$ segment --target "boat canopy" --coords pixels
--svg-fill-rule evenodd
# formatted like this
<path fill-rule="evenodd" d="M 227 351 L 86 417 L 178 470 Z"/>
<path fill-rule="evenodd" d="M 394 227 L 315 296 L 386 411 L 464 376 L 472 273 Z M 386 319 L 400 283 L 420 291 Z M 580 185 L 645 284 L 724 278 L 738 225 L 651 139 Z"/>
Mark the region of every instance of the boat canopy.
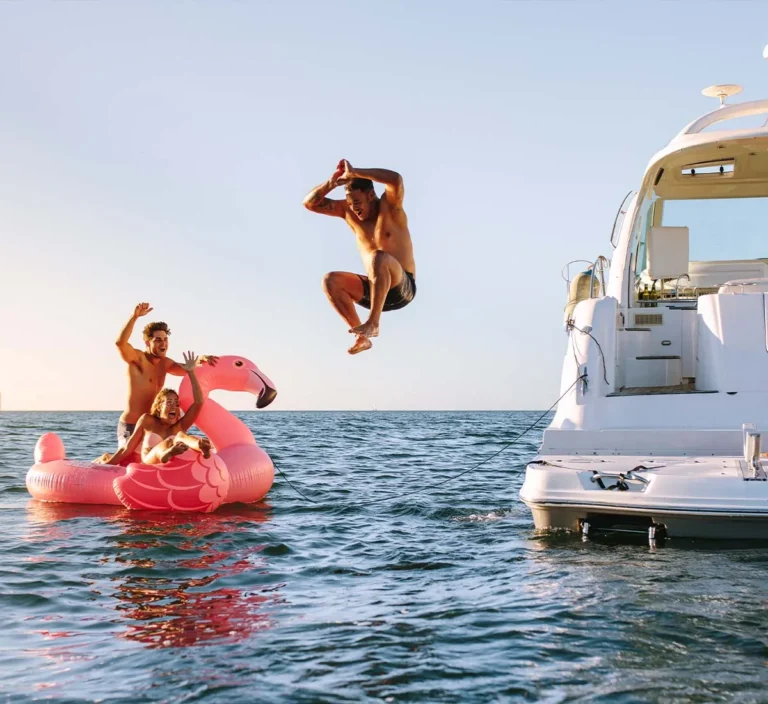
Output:
<path fill-rule="evenodd" d="M 649 195 L 649 191 L 662 200 L 720 198 L 748 198 L 768 196 L 768 118 L 762 126 L 756 128 L 703 131 L 708 127 L 730 120 L 764 114 L 768 117 L 768 99 L 723 107 L 692 122 L 663 149 L 652 158 L 644 177 L 640 196 Z"/>

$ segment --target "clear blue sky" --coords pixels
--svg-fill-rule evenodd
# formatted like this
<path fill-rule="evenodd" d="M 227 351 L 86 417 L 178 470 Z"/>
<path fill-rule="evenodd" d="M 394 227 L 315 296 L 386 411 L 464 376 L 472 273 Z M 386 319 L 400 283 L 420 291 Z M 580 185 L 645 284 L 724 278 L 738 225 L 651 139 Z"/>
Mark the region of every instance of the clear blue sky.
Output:
<path fill-rule="evenodd" d="M 124 368 L 111 343 L 137 302 L 147 300 L 172 328 L 172 356 L 190 347 L 199 353 L 241 354 L 254 360 L 279 386 L 278 409 L 510 409 L 547 407 L 556 397 L 566 340 L 561 324 L 566 289 L 559 272 L 567 260 L 610 255 L 608 236 L 616 209 L 627 191 L 637 187 L 649 157 L 692 119 L 716 106 L 699 91 L 716 82 L 742 82 L 745 100 L 768 97 L 768 63 L 760 57 L 768 36 L 768 5 L 755 2 L 557 3 L 398 1 L 374 4 L 359 2 L 0 2 L 0 385 L 5 409 L 120 409 L 125 391 Z M 340 157 L 359 167 L 388 167 L 402 172 L 418 268 L 418 296 L 407 309 L 386 315 L 373 350 L 351 359 L 345 351 L 352 340 L 320 290 L 321 277 L 329 269 L 361 270 L 353 238 L 342 221 L 311 214 L 300 206 L 306 191 L 329 176 Z M 223 396 L 232 408 L 253 407 L 250 400 Z"/>

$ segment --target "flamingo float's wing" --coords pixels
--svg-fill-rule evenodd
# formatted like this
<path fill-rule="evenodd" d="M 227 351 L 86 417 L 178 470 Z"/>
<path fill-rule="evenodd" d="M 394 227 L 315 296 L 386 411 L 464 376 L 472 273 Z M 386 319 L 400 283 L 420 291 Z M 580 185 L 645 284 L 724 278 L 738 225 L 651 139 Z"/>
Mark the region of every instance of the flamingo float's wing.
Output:
<path fill-rule="evenodd" d="M 125 475 L 114 480 L 114 490 L 121 502 L 129 509 L 179 511 L 211 512 L 223 503 L 227 496 L 230 484 L 229 472 L 223 460 L 214 452 L 207 460 L 198 452 L 188 451 L 164 464 L 152 465 L 137 463 L 129 465 Z"/>

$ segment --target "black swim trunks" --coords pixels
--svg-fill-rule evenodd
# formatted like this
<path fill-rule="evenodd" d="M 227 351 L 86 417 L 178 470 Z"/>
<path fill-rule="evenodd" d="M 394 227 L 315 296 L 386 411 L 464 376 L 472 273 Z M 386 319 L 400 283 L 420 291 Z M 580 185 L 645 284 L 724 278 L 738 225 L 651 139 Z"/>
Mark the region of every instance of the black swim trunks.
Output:
<path fill-rule="evenodd" d="M 390 311 L 400 309 L 407 305 L 412 301 L 416 294 L 416 287 L 414 275 L 406 271 L 400 283 L 396 286 L 390 289 L 385 300 L 383 311 Z M 367 277 L 360 276 L 363 286 L 363 298 L 356 304 L 364 308 L 370 309 L 370 283 Z"/>
<path fill-rule="evenodd" d="M 135 430 L 136 424 L 125 423 L 119 420 L 117 428 L 117 434 L 118 448 L 121 448 L 126 445 L 131 436 Z"/>

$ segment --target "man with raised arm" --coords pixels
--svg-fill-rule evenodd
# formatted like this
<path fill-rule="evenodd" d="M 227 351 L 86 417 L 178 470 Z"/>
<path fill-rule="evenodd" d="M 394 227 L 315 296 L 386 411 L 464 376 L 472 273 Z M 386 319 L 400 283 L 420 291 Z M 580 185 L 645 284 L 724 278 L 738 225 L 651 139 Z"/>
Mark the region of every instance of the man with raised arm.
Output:
<path fill-rule="evenodd" d="M 311 191 L 302 202 L 312 212 L 343 218 L 354 233 L 367 275 L 336 271 L 325 274 L 323 287 L 332 305 L 349 326 L 349 332 L 355 335 L 355 342 L 348 350 L 351 355 L 372 348 L 371 338 L 378 336 L 381 312 L 401 309 L 412 301 L 416 293 L 414 254 L 406 215 L 403 209 L 404 190 L 402 177 L 398 173 L 385 169 L 356 169 L 346 160 L 341 160 L 331 178 Z M 332 200 L 326 196 L 339 185 L 345 185 L 346 200 Z M 355 308 L 355 304 L 370 310 L 369 318 L 362 325 Z M 378 198 L 372 182 L 384 184 L 384 194 Z"/>
<path fill-rule="evenodd" d="M 166 356 L 171 332 L 166 322 L 153 322 L 146 325 L 143 331 L 145 350 L 136 349 L 129 342 L 136 321 L 153 310 L 148 303 L 141 303 L 136 306 L 133 314 L 124 327 L 116 341 L 116 345 L 122 358 L 128 364 L 128 377 L 129 387 L 126 407 L 121 416 L 117 427 L 118 446 L 122 447 L 130 437 L 139 418 L 150 411 L 155 397 L 162 388 L 167 373 L 178 376 L 185 376 L 185 368 Z M 215 366 L 218 360 L 216 356 L 207 355 L 198 358 L 198 363 L 209 363 Z"/>

